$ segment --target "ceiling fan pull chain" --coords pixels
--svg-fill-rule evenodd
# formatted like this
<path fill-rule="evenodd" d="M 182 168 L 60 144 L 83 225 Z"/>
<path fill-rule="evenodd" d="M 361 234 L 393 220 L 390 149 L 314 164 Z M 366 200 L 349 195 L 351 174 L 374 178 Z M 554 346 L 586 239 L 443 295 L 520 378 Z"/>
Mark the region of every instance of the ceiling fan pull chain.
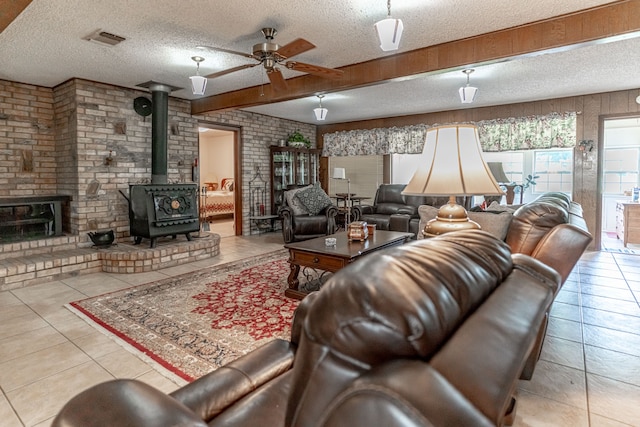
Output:
<path fill-rule="evenodd" d="M 392 16 L 391 15 L 391 0 L 388 0 L 387 4 L 388 10 L 388 17 Z"/>

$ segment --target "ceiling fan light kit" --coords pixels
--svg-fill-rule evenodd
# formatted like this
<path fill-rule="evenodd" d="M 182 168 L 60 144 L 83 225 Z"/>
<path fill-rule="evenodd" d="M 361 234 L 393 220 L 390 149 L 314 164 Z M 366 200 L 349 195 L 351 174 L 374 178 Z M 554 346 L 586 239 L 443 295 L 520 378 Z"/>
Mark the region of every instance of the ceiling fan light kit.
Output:
<path fill-rule="evenodd" d="M 322 104 L 322 99 L 325 95 L 316 95 L 319 99 L 319 106 L 313 110 L 317 121 L 322 121 L 326 120 L 328 109 L 323 107 Z"/>
<path fill-rule="evenodd" d="M 254 45 L 250 54 L 227 49 L 207 46 L 199 46 L 199 48 L 236 55 L 255 60 L 257 63 L 245 64 L 204 76 L 208 78 L 216 78 L 237 71 L 261 65 L 263 66 L 274 91 L 287 91 L 286 81 L 281 71 L 278 67 L 279 65 L 289 69 L 332 79 L 342 78 L 343 71 L 295 61 L 287 61 L 289 58 L 315 48 L 315 45 L 304 39 L 299 38 L 283 46 L 276 44 L 273 40 L 277 32 L 274 28 L 263 28 L 262 33 L 267 41 Z"/>
<path fill-rule="evenodd" d="M 403 24 L 401 20 L 391 18 L 391 2 L 388 0 L 387 4 L 388 14 L 387 18 L 378 22 L 374 25 L 380 42 L 380 48 L 384 51 L 398 50 L 403 28 Z"/>
<path fill-rule="evenodd" d="M 192 93 L 195 95 L 204 95 L 205 93 L 207 82 L 207 78 L 199 75 L 199 68 L 200 62 L 204 61 L 204 58 L 199 56 L 195 56 L 191 58 L 197 65 L 196 75 L 190 77 L 192 88 Z"/>
<path fill-rule="evenodd" d="M 463 104 L 473 103 L 475 98 L 477 94 L 478 88 L 470 86 L 469 80 L 469 76 L 475 69 L 466 69 L 461 72 L 466 74 L 467 78 L 467 82 L 465 86 L 459 88 L 459 93 L 460 99 Z"/>

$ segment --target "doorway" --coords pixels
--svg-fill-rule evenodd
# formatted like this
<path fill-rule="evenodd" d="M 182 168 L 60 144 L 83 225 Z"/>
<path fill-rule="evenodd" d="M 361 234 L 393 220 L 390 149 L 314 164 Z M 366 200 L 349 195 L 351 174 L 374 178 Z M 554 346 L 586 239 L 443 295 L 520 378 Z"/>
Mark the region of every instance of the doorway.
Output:
<path fill-rule="evenodd" d="M 632 197 L 632 189 L 640 185 L 640 117 L 603 117 L 602 126 L 603 131 L 602 144 L 599 150 L 602 154 L 600 161 L 599 174 L 600 204 L 601 208 L 600 217 L 600 250 L 618 250 L 625 251 L 631 246 L 636 246 L 636 249 L 640 249 L 640 245 L 629 245 L 628 248 L 624 248 L 617 220 L 616 209 L 618 201 L 630 201 Z"/>
<path fill-rule="evenodd" d="M 199 148 L 198 181 L 201 192 L 200 202 L 201 208 L 201 221 L 204 221 L 203 227 L 223 237 L 242 235 L 242 219 L 241 176 L 239 129 L 219 126 L 200 122 L 199 129 Z"/>

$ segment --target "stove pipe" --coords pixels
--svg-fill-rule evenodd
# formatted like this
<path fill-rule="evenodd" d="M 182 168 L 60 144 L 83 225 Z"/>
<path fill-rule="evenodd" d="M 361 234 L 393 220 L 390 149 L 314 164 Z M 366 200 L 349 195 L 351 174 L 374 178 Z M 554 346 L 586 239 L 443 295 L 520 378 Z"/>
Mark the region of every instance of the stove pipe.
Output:
<path fill-rule="evenodd" d="M 151 179 L 151 184 L 164 184 L 168 183 L 168 97 L 173 88 L 171 86 L 159 83 L 153 83 L 148 86 L 152 94 L 152 159 L 151 170 L 152 174 Z"/>

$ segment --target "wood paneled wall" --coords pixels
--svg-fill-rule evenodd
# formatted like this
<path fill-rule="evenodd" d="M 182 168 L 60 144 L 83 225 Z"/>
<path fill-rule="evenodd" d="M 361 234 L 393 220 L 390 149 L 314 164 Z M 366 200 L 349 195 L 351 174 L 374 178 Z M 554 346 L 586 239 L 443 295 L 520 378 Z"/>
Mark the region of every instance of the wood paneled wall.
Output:
<path fill-rule="evenodd" d="M 599 156 L 602 146 L 600 125 L 602 117 L 629 116 L 640 115 L 640 106 L 635 100 L 640 93 L 639 89 L 586 95 L 488 107 L 374 119 L 321 126 L 317 127 L 317 139 L 319 148 L 323 146 L 323 134 L 347 130 L 380 128 L 421 124 L 440 124 L 486 120 L 501 118 L 518 117 L 573 111 L 577 112 L 577 141 L 592 140 L 598 144 L 587 160 L 576 150 L 574 157 L 574 173 L 573 198 L 582 205 L 589 230 L 593 233 L 596 239 L 591 248 L 599 248 L 600 216 L 600 198 L 597 192 Z M 321 158 L 321 171 L 326 172 L 328 162 L 327 158 Z M 326 173 L 322 179 L 327 180 Z"/>

